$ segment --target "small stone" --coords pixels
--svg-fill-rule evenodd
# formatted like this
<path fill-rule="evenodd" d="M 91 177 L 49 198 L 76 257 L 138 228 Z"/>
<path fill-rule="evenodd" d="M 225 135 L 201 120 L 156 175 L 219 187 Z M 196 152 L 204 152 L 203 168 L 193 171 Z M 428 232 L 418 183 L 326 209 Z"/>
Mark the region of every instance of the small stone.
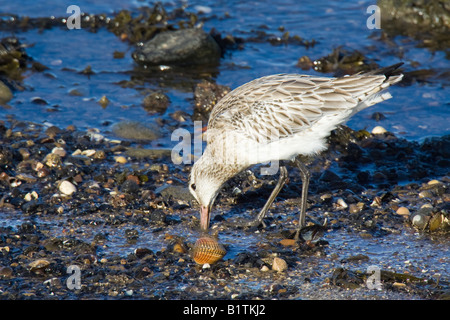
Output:
<path fill-rule="evenodd" d="M 374 134 L 383 134 L 387 132 L 387 130 L 381 126 L 377 126 L 373 128 L 371 133 Z"/>
<path fill-rule="evenodd" d="M 429 229 L 430 231 L 434 231 L 438 229 L 442 223 L 443 221 L 443 215 L 440 214 L 440 213 L 436 213 L 438 214 L 433 215 L 429 221 Z"/>
<path fill-rule="evenodd" d="M 102 96 L 98 102 L 103 108 L 106 108 L 109 103 L 110 103 L 109 99 L 105 96 Z"/>
<path fill-rule="evenodd" d="M 173 247 L 173 251 L 175 252 L 182 253 L 186 253 L 186 249 L 185 248 L 182 244 L 178 243 L 176 243 Z"/>
<path fill-rule="evenodd" d="M 77 188 L 71 182 L 64 180 L 66 181 L 61 182 L 61 183 L 59 186 L 59 188 L 60 192 L 66 195 L 71 195 L 77 191 Z"/>
<path fill-rule="evenodd" d="M 117 156 L 115 159 L 116 162 L 118 163 L 125 164 L 127 163 L 127 159 L 123 156 Z"/>
<path fill-rule="evenodd" d="M 424 190 L 420 192 L 419 192 L 418 196 L 420 197 L 418 198 L 432 198 L 433 196 L 433 194 L 428 190 Z"/>
<path fill-rule="evenodd" d="M 28 202 L 34 199 L 38 199 L 39 196 L 38 195 L 35 190 L 30 193 L 28 193 L 24 196 L 24 200 Z"/>
<path fill-rule="evenodd" d="M 262 272 L 266 272 L 270 270 L 269 269 L 265 264 L 261 269 Z"/>
<path fill-rule="evenodd" d="M 7 86 L 1 81 L 0 82 L 0 105 L 4 105 L 10 101 L 13 98 L 13 94 L 10 88 Z"/>
<path fill-rule="evenodd" d="M 434 180 L 430 180 L 428 183 L 428 185 L 431 185 L 440 184 L 440 181 L 439 181 L 435 179 Z"/>
<path fill-rule="evenodd" d="M 66 152 L 63 148 L 59 147 L 54 147 L 56 148 L 53 148 L 51 153 L 54 154 L 56 154 L 60 156 L 61 157 L 65 157 L 67 153 Z"/>
<path fill-rule="evenodd" d="M 13 272 L 12 268 L 8 267 L 0 267 L 0 278 L 8 278 L 12 276 Z"/>
<path fill-rule="evenodd" d="M 428 222 L 429 218 L 429 217 L 419 213 L 418 213 L 414 215 L 412 219 L 412 224 L 419 229 L 421 229 L 425 228 Z"/>
<path fill-rule="evenodd" d="M 286 246 L 294 246 L 296 245 L 296 241 L 293 239 L 282 239 L 280 242 L 281 245 Z"/>
<path fill-rule="evenodd" d="M 346 202 L 341 198 L 338 198 L 336 202 L 336 206 L 341 209 L 345 209 L 349 207 L 348 206 Z"/>
<path fill-rule="evenodd" d="M 362 209 L 364 207 L 364 203 L 361 202 L 357 204 L 350 204 L 349 207 L 349 212 L 352 213 L 359 213 Z"/>
<path fill-rule="evenodd" d="M 85 150 L 81 152 L 81 154 L 87 156 L 87 157 L 91 157 L 95 155 L 96 154 L 96 150 L 92 149 L 87 149 L 89 150 Z"/>
<path fill-rule="evenodd" d="M 47 155 L 44 160 L 45 164 L 49 167 L 58 167 L 62 165 L 61 157 L 60 155 L 53 153 L 51 153 Z"/>
<path fill-rule="evenodd" d="M 399 207 L 396 212 L 399 215 L 405 216 L 409 216 L 410 214 L 410 212 L 408 208 L 404 207 Z"/>
<path fill-rule="evenodd" d="M 29 150 L 25 148 L 20 148 L 18 151 L 22 157 L 23 160 L 27 160 L 30 156 L 31 154 Z"/>
<path fill-rule="evenodd" d="M 287 264 L 285 260 L 281 258 L 275 257 L 273 261 L 272 268 L 272 270 L 280 272 L 287 270 Z"/>
<path fill-rule="evenodd" d="M 35 271 L 36 270 L 45 268 L 50 265 L 50 262 L 48 260 L 44 259 L 38 259 L 28 264 L 28 268 L 29 267 L 31 271 Z"/>
<path fill-rule="evenodd" d="M 394 287 L 399 288 L 405 288 L 406 286 L 406 284 L 397 282 L 395 282 L 391 285 Z"/>

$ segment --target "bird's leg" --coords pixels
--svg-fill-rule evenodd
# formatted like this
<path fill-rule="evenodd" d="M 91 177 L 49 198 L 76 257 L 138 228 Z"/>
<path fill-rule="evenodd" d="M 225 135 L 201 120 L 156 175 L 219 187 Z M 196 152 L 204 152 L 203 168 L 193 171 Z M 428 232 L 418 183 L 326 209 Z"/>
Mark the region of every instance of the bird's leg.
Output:
<path fill-rule="evenodd" d="M 302 186 L 301 205 L 299 219 L 299 226 L 295 235 L 295 240 L 299 239 L 301 229 L 305 227 L 306 210 L 307 202 L 308 190 L 310 177 L 310 173 L 308 169 L 306 167 L 300 160 L 296 158 L 294 162 L 298 167 L 299 168 L 302 181 Z"/>
<path fill-rule="evenodd" d="M 270 207 L 277 196 L 286 182 L 287 178 L 288 178 L 288 174 L 285 166 L 281 166 L 280 168 L 280 172 L 278 182 L 264 206 L 258 214 L 256 218 L 254 220 L 244 224 L 243 226 L 252 227 L 259 226 L 260 224 L 264 224 L 263 220 Z"/>

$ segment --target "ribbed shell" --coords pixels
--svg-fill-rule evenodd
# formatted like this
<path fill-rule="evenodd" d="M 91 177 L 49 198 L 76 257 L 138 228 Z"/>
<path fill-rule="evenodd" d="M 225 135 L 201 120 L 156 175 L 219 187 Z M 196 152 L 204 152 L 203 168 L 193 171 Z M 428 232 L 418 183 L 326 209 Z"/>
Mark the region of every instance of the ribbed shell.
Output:
<path fill-rule="evenodd" d="M 202 237 L 197 240 L 194 246 L 193 253 L 193 257 L 194 261 L 198 264 L 212 264 L 218 261 L 224 257 L 226 253 L 225 249 L 216 239 L 208 237 Z"/>

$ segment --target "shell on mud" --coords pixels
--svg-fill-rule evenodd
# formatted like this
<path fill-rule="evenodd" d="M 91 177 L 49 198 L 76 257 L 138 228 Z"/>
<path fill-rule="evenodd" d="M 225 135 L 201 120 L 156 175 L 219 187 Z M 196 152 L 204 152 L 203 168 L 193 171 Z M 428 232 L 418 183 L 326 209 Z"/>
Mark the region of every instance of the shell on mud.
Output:
<path fill-rule="evenodd" d="M 216 239 L 209 237 L 202 237 L 197 240 L 194 246 L 193 251 L 193 257 L 194 261 L 198 264 L 212 264 L 218 261 L 224 257 L 226 253 L 225 249 Z"/>

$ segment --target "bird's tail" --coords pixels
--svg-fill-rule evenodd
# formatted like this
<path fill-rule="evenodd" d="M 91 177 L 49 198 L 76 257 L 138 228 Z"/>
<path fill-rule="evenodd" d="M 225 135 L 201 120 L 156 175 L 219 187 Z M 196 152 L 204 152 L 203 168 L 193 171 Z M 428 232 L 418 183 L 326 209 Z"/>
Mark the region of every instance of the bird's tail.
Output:
<path fill-rule="evenodd" d="M 361 96 L 359 98 L 360 101 L 357 107 L 353 110 L 352 115 L 364 109 L 373 105 L 392 98 L 392 96 L 389 92 L 385 90 L 390 86 L 395 84 L 401 81 L 404 75 L 395 71 L 404 63 L 398 63 L 391 66 L 386 67 L 371 71 L 367 73 L 361 74 L 361 77 L 369 77 L 374 76 L 374 81 L 380 82 L 374 86 L 370 91 L 366 92 Z M 379 76 L 384 76 L 384 78 L 380 78 Z"/>

